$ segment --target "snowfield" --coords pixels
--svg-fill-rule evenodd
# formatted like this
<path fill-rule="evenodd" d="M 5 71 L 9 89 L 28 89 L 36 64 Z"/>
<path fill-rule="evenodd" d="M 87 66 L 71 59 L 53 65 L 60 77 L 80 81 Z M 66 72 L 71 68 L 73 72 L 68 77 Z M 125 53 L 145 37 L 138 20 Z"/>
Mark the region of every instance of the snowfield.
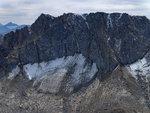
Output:
<path fill-rule="evenodd" d="M 47 90 L 53 93 L 60 91 L 58 90 L 61 86 L 61 82 L 67 77 L 68 77 L 66 81 L 66 86 L 71 88 L 71 89 L 75 86 L 81 85 L 82 83 L 86 83 L 90 81 L 94 76 L 98 70 L 96 64 L 96 63 L 87 62 L 86 58 L 81 54 L 75 54 L 74 56 L 70 56 L 59 58 L 57 58 L 54 60 L 49 61 L 45 62 L 31 64 L 27 64 L 23 66 L 23 70 L 27 76 L 29 80 L 34 80 L 33 86 L 40 83 L 42 85 L 38 88 L 40 89 Z M 16 68 L 12 70 L 9 74 L 9 79 L 12 79 L 19 74 L 20 70 L 18 66 L 16 66 Z"/>
<path fill-rule="evenodd" d="M 141 59 L 132 64 L 127 66 L 127 68 L 136 79 L 137 79 L 137 75 L 140 76 L 145 76 L 146 78 L 150 78 L 150 64 L 148 60 L 147 61 L 146 57 L 145 57 Z"/>

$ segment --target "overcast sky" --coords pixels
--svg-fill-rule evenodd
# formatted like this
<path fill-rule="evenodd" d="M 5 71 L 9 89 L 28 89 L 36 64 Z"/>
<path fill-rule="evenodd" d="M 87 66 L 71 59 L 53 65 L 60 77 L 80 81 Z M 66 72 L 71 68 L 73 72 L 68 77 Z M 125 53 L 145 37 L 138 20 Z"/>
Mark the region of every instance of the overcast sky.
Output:
<path fill-rule="evenodd" d="M 0 0 L 0 23 L 5 24 L 10 21 L 14 22 L 18 24 L 32 24 L 38 16 L 42 13 L 44 13 L 49 14 L 54 16 L 58 16 L 64 13 L 71 12 L 80 14 L 84 13 L 95 12 L 105 12 L 109 13 L 114 12 L 124 12 L 128 13 L 132 15 L 143 15 L 148 17 L 149 19 L 150 17 L 150 0 Z"/>

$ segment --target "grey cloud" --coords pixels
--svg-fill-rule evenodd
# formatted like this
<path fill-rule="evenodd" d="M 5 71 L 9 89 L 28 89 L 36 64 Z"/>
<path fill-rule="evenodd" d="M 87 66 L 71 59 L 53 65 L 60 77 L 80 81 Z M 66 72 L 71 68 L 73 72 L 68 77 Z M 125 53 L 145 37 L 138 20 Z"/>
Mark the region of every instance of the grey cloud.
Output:
<path fill-rule="evenodd" d="M 110 4 L 115 4 L 113 5 L 118 4 L 126 4 L 135 5 L 140 4 L 144 2 L 146 2 L 146 0 L 106 0 L 104 1 Z"/>
<path fill-rule="evenodd" d="M 33 4 L 39 4 L 43 1 L 41 0 L 24 0 L 20 1 L 20 4 L 30 5 Z"/>
<path fill-rule="evenodd" d="M 10 4 L 2 4 L 0 7 L 3 8 L 8 9 L 15 8 L 14 5 Z"/>
<path fill-rule="evenodd" d="M 30 24 L 42 13 L 47 13 L 56 16 L 58 16 L 64 13 L 69 12 L 80 13 L 78 14 L 93 12 L 109 12 L 107 13 L 114 12 L 124 12 L 135 15 L 144 15 L 150 18 L 150 4 L 148 6 L 147 3 L 150 2 L 150 1 L 144 0 L 13 0 L 13 4 L 12 2 L 11 4 L 12 0 L 4 0 L 0 5 L 0 23 L 4 22 L 5 23 L 12 20 L 15 21 L 20 24 Z M 147 6 L 145 6 L 142 4 L 146 4 Z"/>

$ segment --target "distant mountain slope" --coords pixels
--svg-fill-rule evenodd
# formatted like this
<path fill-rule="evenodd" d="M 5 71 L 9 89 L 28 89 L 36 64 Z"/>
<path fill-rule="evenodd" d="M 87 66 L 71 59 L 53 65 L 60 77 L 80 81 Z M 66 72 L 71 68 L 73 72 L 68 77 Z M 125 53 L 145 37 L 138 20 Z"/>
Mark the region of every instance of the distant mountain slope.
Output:
<path fill-rule="evenodd" d="M 14 23 L 10 22 L 4 25 L 0 24 L 0 34 L 5 34 L 10 32 L 11 31 L 15 31 L 16 29 L 20 29 L 26 26 L 27 25 L 18 25 Z"/>
<path fill-rule="evenodd" d="M 0 34 L 1 34 L 9 33 L 7 32 L 11 30 L 10 29 L 2 25 L 0 25 Z"/>

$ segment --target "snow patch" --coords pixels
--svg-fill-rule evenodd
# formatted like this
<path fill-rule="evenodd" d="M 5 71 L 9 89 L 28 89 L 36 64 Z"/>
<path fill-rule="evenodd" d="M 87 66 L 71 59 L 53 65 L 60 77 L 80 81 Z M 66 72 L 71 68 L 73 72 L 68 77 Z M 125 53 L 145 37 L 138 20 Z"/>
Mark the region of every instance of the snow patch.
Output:
<path fill-rule="evenodd" d="M 118 19 L 118 20 L 121 19 L 122 15 L 122 13 L 121 13 Z"/>
<path fill-rule="evenodd" d="M 86 18 L 83 14 L 81 15 L 80 15 L 85 21 L 86 19 Z"/>
<path fill-rule="evenodd" d="M 87 28 L 89 29 L 89 25 L 86 21 Z"/>
<path fill-rule="evenodd" d="M 107 19 L 107 28 L 112 27 L 113 27 L 111 16 L 111 14 L 108 14 Z"/>
<path fill-rule="evenodd" d="M 24 65 L 24 70 L 28 76 L 29 80 L 34 79 L 41 77 L 41 76 L 50 75 L 56 72 L 56 70 L 64 68 L 63 69 L 69 70 L 67 69 L 71 68 L 74 68 L 74 72 L 71 74 L 72 80 L 72 82 L 77 83 L 79 83 L 82 75 L 84 74 L 82 73 L 87 73 L 86 76 L 90 79 L 94 76 L 97 71 L 98 71 L 95 63 L 94 62 L 92 66 L 88 65 L 84 65 L 86 64 L 86 58 L 81 54 L 77 54 L 73 56 L 69 56 L 65 58 L 66 57 L 58 58 L 57 59 L 47 62 L 42 62 L 38 64 L 38 63 Z"/>
<path fill-rule="evenodd" d="M 9 74 L 8 79 L 12 79 L 11 80 L 16 77 L 19 73 L 20 72 L 20 68 L 17 66 L 8 74 L 8 76 Z"/>
<path fill-rule="evenodd" d="M 150 66 L 146 58 L 144 56 L 144 58 L 139 60 L 136 62 L 132 64 L 127 66 L 127 68 L 136 79 L 138 79 L 137 75 L 138 76 L 145 76 L 146 78 L 150 78 Z"/>
<path fill-rule="evenodd" d="M 95 63 L 94 62 L 91 66 L 89 65 L 85 65 L 86 63 L 86 58 L 82 55 L 80 53 L 79 57 L 77 57 L 76 61 L 76 65 L 74 71 L 73 75 L 72 73 L 71 76 L 71 81 L 70 79 L 72 85 L 73 84 L 80 84 L 81 83 L 83 78 L 84 78 L 88 79 L 86 81 L 91 80 L 98 70 Z"/>
<path fill-rule="evenodd" d="M 74 63 L 72 62 L 72 58 L 71 56 L 67 56 L 69 57 L 58 58 L 54 60 L 46 62 L 42 62 L 38 64 L 38 63 L 24 65 L 24 70 L 28 76 L 28 77 L 30 80 L 36 78 L 40 77 L 45 75 L 54 73 L 56 69 L 65 67 L 70 66 L 68 65 L 72 63 L 70 62 Z M 74 58 L 77 56 L 72 57 Z"/>
<path fill-rule="evenodd" d="M 90 81 L 94 76 L 98 70 L 96 64 L 97 63 L 88 62 L 85 57 L 81 54 L 76 54 L 73 56 L 66 56 L 68 57 L 57 58 L 54 60 L 49 61 L 45 62 L 31 64 L 27 64 L 23 66 L 23 72 L 28 76 L 29 80 L 34 80 L 33 86 L 39 85 L 40 83 L 39 90 L 43 89 L 43 90 L 45 93 L 47 89 L 48 92 L 54 93 L 58 92 L 58 89 L 61 88 L 62 83 L 61 83 L 64 79 L 65 77 L 66 82 L 62 84 L 66 87 L 71 91 L 75 88 L 74 87 L 84 84 Z M 9 78 L 12 79 L 19 74 L 20 70 L 18 66 L 16 66 L 16 68 L 11 71 L 13 72 L 9 73 Z M 67 79 L 66 77 L 67 75 Z"/>
<path fill-rule="evenodd" d="M 117 52 L 119 53 L 119 52 L 121 48 L 121 40 L 119 39 L 117 40 L 116 38 L 115 43 L 115 47 Z"/>

